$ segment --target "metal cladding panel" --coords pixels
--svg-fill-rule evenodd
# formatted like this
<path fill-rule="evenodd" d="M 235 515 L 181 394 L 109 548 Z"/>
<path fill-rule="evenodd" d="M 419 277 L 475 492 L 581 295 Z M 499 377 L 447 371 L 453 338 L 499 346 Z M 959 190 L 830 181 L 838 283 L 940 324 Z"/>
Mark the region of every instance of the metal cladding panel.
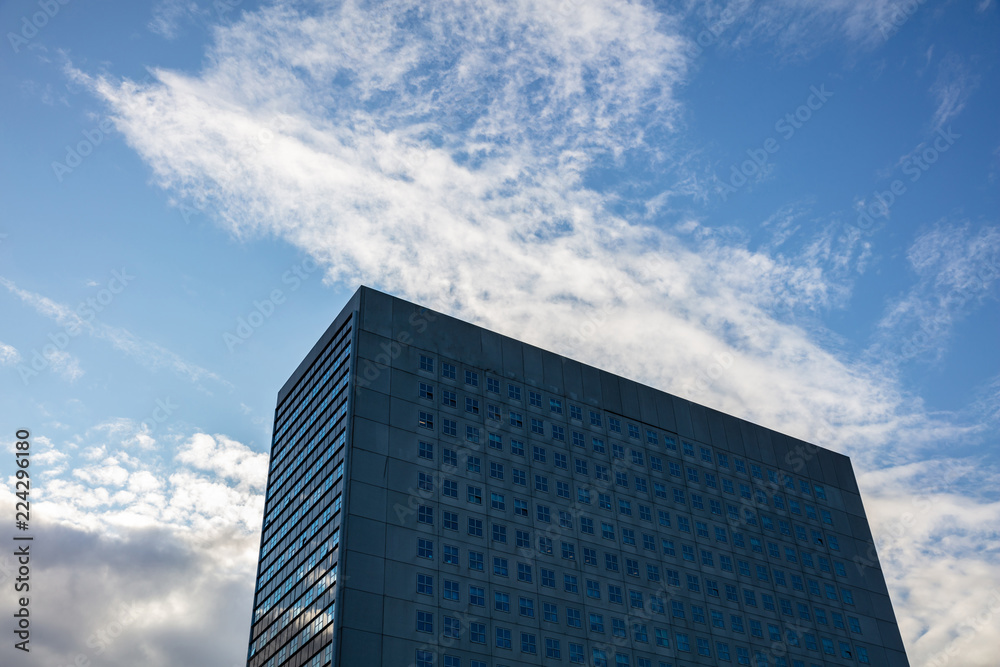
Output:
<path fill-rule="evenodd" d="M 621 397 L 622 411 L 623 416 L 635 420 L 641 420 L 641 415 L 638 394 L 637 385 L 634 381 L 626 379 L 620 379 L 618 383 Z"/>
<path fill-rule="evenodd" d="M 654 395 L 656 406 L 657 423 L 660 428 L 673 432 L 677 432 L 677 422 L 674 411 L 674 397 L 668 394 L 654 390 Z"/>
<path fill-rule="evenodd" d="M 597 369 L 591 366 L 583 365 L 581 369 L 584 391 L 584 400 L 592 406 L 604 406 L 601 381 L 601 372 Z"/>
<path fill-rule="evenodd" d="M 392 325 L 393 297 L 371 289 L 362 288 L 362 293 L 360 317 L 360 329 L 374 333 L 386 338 L 393 337 Z"/>
<path fill-rule="evenodd" d="M 565 392 L 570 399 L 578 401 L 582 401 L 585 395 L 582 370 L 582 363 L 568 359 L 563 359 L 563 381 L 565 385 Z"/>
<path fill-rule="evenodd" d="M 501 343 L 503 370 L 503 375 L 507 378 L 522 381 L 524 377 L 524 371 L 523 344 L 506 337 L 501 337 Z"/>
<path fill-rule="evenodd" d="M 724 415 L 715 410 L 707 409 L 707 414 L 710 436 L 709 440 L 705 441 L 716 447 L 728 450 L 728 441 L 725 431 Z"/>
<path fill-rule="evenodd" d="M 621 394 L 619 386 L 619 378 L 616 376 L 604 371 L 600 371 L 600 382 L 603 405 L 608 410 L 617 414 L 622 414 L 622 409 Z"/>
<path fill-rule="evenodd" d="M 499 334 L 485 330 L 481 330 L 481 346 L 483 357 L 483 368 L 489 372 L 499 376 L 503 376 L 503 363 L 502 340 L 503 337 Z"/>
<path fill-rule="evenodd" d="M 695 438 L 695 434 L 690 409 L 691 403 L 685 399 L 671 396 L 676 422 L 676 432 L 682 437 L 691 438 Z"/>
<path fill-rule="evenodd" d="M 524 382 L 532 386 L 537 387 L 544 386 L 544 375 L 542 355 L 542 350 L 533 346 L 523 345 L 522 350 L 524 365 Z"/>
<path fill-rule="evenodd" d="M 565 394 L 565 382 L 563 376 L 563 368 L 562 357 L 551 352 L 543 351 L 542 356 L 543 378 L 543 386 L 546 390 L 561 394 Z"/>
<path fill-rule="evenodd" d="M 640 420 L 646 423 L 660 427 L 658 411 L 657 412 L 656 390 L 641 384 L 636 385 L 638 395 Z"/>
<path fill-rule="evenodd" d="M 708 413 L 707 408 L 699 404 L 693 403 L 689 403 L 689 407 L 695 439 L 706 443 L 711 442 L 711 434 L 708 421 Z"/>

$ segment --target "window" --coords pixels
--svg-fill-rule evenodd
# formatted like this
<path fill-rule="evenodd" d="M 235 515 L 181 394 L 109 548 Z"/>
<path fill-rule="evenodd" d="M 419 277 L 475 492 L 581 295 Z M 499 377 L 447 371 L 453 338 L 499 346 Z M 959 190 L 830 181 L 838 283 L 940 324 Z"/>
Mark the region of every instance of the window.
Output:
<path fill-rule="evenodd" d="M 433 576 L 425 574 L 421 574 L 417 573 L 417 593 L 419 594 L 433 596 Z"/>
<path fill-rule="evenodd" d="M 442 404 L 449 407 L 457 407 L 457 397 L 456 392 L 445 389 L 442 392 Z"/>
<path fill-rule="evenodd" d="M 441 371 L 442 377 L 454 380 L 456 378 L 457 368 L 453 365 L 446 362 L 441 363 Z"/>
<path fill-rule="evenodd" d="M 512 467 L 512 480 L 515 485 L 526 486 L 526 473 L 523 471 Z"/>
<path fill-rule="evenodd" d="M 459 638 L 461 633 L 461 627 L 459 619 L 451 617 L 445 616 L 443 620 L 443 636 L 450 638 Z M 454 664 L 456 659 L 452 659 L 452 664 Z M 447 664 L 448 658 L 447 656 L 445 659 Z"/>
<path fill-rule="evenodd" d="M 479 378 L 478 373 L 471 371 L 466 370 L 465 373 L 465 384 L 475 387 L 479 386 Z"/>
<path fill-rule="evenodd" d="M 582 410 L 579 406 L 571 405 L 569 407 L 570 411 L 570 415 L 571 419 L 579 420 L 582 421 Z"/>
<path fill-rule="evenodd" d="M 421 558 L 433 559 L 433 541 L 421 538 L 418 538 L 417 556 Z"/>
<path fill-rule="evenodd" d="M 505 510 L 505 499 L 504 495 L 495 492 L 491 492 L 491 508 L 495 510 L 499 510 L 501 511 Z M 502 473 L 501 476 L 502 479 Z"/>
<path fill-rule="evenodd" d="M 459 565 L 459 550 L 458 546 L 446 545 L 444 547 L 444 560 L 445 564 Z"/>
<path fill-rule="evenodd" d="M 507 531 L 506 526 L 499 524 L 492 524 L 492 541 L 505 544 L 507 543 Z"/>
<path fill-rule="evenodd" d="M 581 619 L 581 614 L 580 610 L 572 608 L 567 607 L 566 612 L 567 621 L 567 625 L 571 627 L 575 627 L 579 628 L 582 624 Z"/>
<path fill-rule="evenodd" d="M 434 373 L 434 359 L 430 357 L 424 355 L 420 355 L 420 362 L 419 366 L 420 370 L 431 372 Z"/>
<path fill-rule="evenodd" d="M 452 480 L 445 479 L 443 482 L 442 491 L 442 495 L 446 497 L 450 497 L 457 498 L 458 494 L 458 485 L 456 481 Z"/>
<path fill-rule="evenodd" d="M 445 418 L 442 423 L 442 432 L 444 435 L 453 436 L 453 437 L 457 435 L 457 423 L 456 421 Z"/>
<path fill-rule="evenodd" d="M 433 633 L 433 613 L 417 610 L 417 617 L 416 628 L 418 632 Z"/>
<path fill-rule="evenodd" d="M 508 384 L 508 396 L 510 399 L 520 401 L 521 399 L 521 389 L 519 386 L 512 384 Z"/>
<path fill-rule="evenodd" d="M 531 430 L 533 433 L 540 434 L 544 435 L 544 424 L 543 420 L 531 418 Z"/>
<path fill-rule="evenodd" d="M 592 444 L 594 452 L 602 454 L 606 453 L 605 442 L 601 439 L 593 436 L 592 440 Z"/>
<path fill-rule="evenodd" d="M 483 523 L 481 519 L 469 517 L 468 522 L 468 535 L 475 537 L 483 537 Z"/>
<path fill-rule="evenodd" d="M 509 413 L 509 419 L 510 425 L 515 427 L 522 428 L 523 426 L 523 416 L 519 413 L 511 411 Z"/>
<path fill-rule="evenodd" d="M 442 451 L 442 461 L 443 465 L 457 466 L 457 454 L 454 450 L 443 448 Z"/>
<path fill-rule="evenodd" d="M 557 659 L 561 657 L 560 644 L 559 639 L 550 638 L 545 638 L 546 654 L 546 658 L 552 658 Z"/>
<path fill-rule="evenodd" d="M 521 652 L 529 654 L 536 654 L 536 635 L 522 632 L 521 635 Z"/>
<path fill-rule="evenodd" d="M 473 486 L 467 486 L 467 501 L 474 504 L 481 505 L 482 503 L 482 491 L 481 487 Z M 478 463 L 476 472 L 478 472 Z"/>
<path fill-rule="evenodd" d="M 529 405 L 537 407 L 542 407 L 542 399 L 540 393 L 529 390 Z"/>
<path fill-rule="evenodd" d="M 421 381 L 418 385 L 419 392 L 419 397 L 425 399 L 433 400 L 433 385 L 428 384 Z"/>
<path fill-rule="evenodd" d="M 433 445 L 434 444 L 420 441 L 419 444 L 418 454 L 420 458 L 428 459 L 433 460 L 434 458 L 433 449 Z"/>
<path fill-rule="evenodd" d="M 469 603 L 473 606 L 485 606 L 485 593 L 483 587 L 469 585 Z"/>
<path fill-rule="evenodd" d="M 432 491 L 434 484 L 434 478 L 432 474 L 422 472 L 418 472 L 418 488 L 423 491 Z"/>
<path fill-rule="evenodd" d="M 499 648 L 512 649 L 511 631 L 508 629 L 497 627 L 495 632 L 496 646 Z"/>
<path fill-rule="evenodd" d="M 422 505 L 418 507 L 418 522 L 426 524 L 433 525 L 434 521 L 433 516 L 433 508 L 428 506 L 422 506 Z"/>
<path fill-rule="evenodd" d="M 494 592 L 494 607 L 496 611 L 505 612 L 509 613 L 510 607 L 509 594 L 502 592 Z"/>
<path fill-rule="evenodd" d="M 524 444 L 522 441 L 518 440 L 512 438 L 510 442 L 511 444 L 511 454 L 517 456 L 525 456 Z"/>
<path fill-rule="evenodd" d="M 621 423 L 619 419 L 612 417 L 608 417 L 609 426 L 609 430 L 613 432 L 621 433 Z"/>
<path fill-rule="evenodd" d="M 470 625 L 470 640 L 472 643 L 485 644 L 486 640 L 486 626 L 482 623 L 472 622 Z"/>
<path fill-rule="evenodd" d="M 594 613 L 590 613 L 589 617 L 590 629 L 591 632 L 597 632 L 604 633 L 604 627 L 603 616 L 599 614 Z"/>
<path fill-rule="evenodd" d="M 555 588 L 555 573 L 553 570 L 549 570 L 545 568 L 540 568 L 541 585 L 545 587 Z"/>
<path fill-rule="evenodd" d="M 446 580 L 443 583 L 443 595 L 444 599 L 455 601 L 459 601 L 459 582 Z"/>
<path fill-rule="evenodd" d="M 434 653 L 422 650 L 416 650 L 415 663 L 417 667 L 433 667 L 434 659 Z"/>

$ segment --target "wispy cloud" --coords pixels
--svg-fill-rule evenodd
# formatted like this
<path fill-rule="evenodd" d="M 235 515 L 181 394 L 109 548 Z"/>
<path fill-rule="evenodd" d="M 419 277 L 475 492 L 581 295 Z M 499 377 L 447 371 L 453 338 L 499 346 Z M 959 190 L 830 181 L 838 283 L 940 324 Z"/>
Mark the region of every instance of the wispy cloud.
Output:
<path fill-rule="evenodd" d="M 948 54 L 938 66 L 938 75 L 930 91 L 938 103 L 932 118 L 932 127 L 934 131 L 944 127 L 955 118 L 964 110 L 967 100 L 978 84 L 979 79 L 959 57 L 953 54 Z"/>
<path fill-rule="evenodd" d="M 948 343 L 955 325 L 985 303 L 996 300 L 1000 291 L 1000 228 L 985 225 L 975 230 L 970 223 L 955 224 L 942 221 L 918 236 L 907 253 L 908 263 L 918 279 L 913 286 L 891 302 L 879 323 L 876 340 L 869 352 L 870 356 L 890 365 L 916 360 L 936 362 L 943 359 L 948 350 Z"/>
<path fill-rule="evenodd" d="M 414 7 L 398 2 L 377 17 L 348 4 L 308 20 L 279 8 L 264 10 L 221 32 L 211 65 L 197 78 L 160 70 L 147 86 L 75 74 L 108 102 L 120 130 L 152 166 L 161 185 L 197 202 L 211 202 L 224 224 L 236 234 L 275 233 L 315 256 L 335 282 L 366 282 L 507 332 L 574 354 L 661 387 L 808 436 L 833 423 L 844 441 L 867 442 L 904 423 L 902 397 L 876 375 L 827 353 L 802 331 L 768 316 L 774 307 L 827 307 L 839 287 L 818 266 L 801 266 L 718 239 L 671 233 L 655 225 L 632 224 L 609 211 L 616 194 L 584 187 L 583 179 L 593 163 L 609 164 L 622 150 L 645 151 L 644 132 L 655 125 L 668 132 L 673 125 L 674 87 L 685 79 L 684 43 L 668 19 L 642 6 L 590 3 L 568 13 L 526 5 L 501 14 L 453 4 Z M 722 382 L 709 389 L 696 381 L 723 349 L 738 359 Z M 584 338 L 564 335 L 597 316 L 602 325 Z M 766 367 L 771 391 L 759 392 L 759 374 Z"/>
<path fill-rule="evenodd" d="M 65 330 L 68 336 L 75 336 L 85 332 L 95 338 L 108 341 L 113 347 L 150 370 L 168 369 L 196 384 L 208 380 L 227 386 L 233 386 L 215 373 L 189 361 L 156 343 L 143 339 L 123 328 L 110 326 L 96 319 L 93 310 L 85 310 L 82 306 L 75 309 L 45 296 L 19 287 L 9 279 L 0 277 L 0 284 L 41 315 L 49 318 Z M 66 351 L 50 347 L 43 354 L 52 368 L 68 379 L 75 379 L 83 373 L 76 359 Z"/>
<path fill-rule="evenodd" d="M 153 6 L 152 17 L 147 26 L 150 31 L 167 39 L 175 39 L 178 35 L 182 24 L 204 12 L 199 10 L 198 4 L 189 0 L 160 0 Z"/>

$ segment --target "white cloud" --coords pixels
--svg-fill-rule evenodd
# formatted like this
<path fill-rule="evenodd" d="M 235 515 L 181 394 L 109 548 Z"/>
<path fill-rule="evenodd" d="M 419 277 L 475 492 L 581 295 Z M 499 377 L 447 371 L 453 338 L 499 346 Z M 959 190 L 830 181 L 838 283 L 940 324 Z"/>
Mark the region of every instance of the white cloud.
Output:
<path fill-rule="evenodd" d="M 19 363 L 21 359 L 21 355 L 16 348 L 0 341 L 0 366 L 13 365 Z"/>
<path fill-rule="evenodd" d="M 223 479 L 236 482 L 242 487 L 263 490 L 267 476 L 268 454 L 255 452 L 240 443 L 221 435 L 213 437 L 206 434 L 196 434 L 185 444 L 180 447 L 175 460 L 197 469 L 210 471 Z"/>
<path fill-rule="evenodd" d="M 995 653 L 986 638 L 1000 636 L 1000 501 L 994 496 L 1000 480 L 988 465 L 984 468 L 981 461 L 948 459 L 918 463 L 864 474 L 858 478 L 862 488 L 869 489 L 864 501 L 878 549 L 878 557 L 892 594 L 902 635 L 907 639 L 911 661 L 929 662 L 947 651 L 955 651 L 949 664 L 994 665 Z M 987 497 L 973 498 L 955 492 L 957 481 L 964 487 L 983 490 Z"/>

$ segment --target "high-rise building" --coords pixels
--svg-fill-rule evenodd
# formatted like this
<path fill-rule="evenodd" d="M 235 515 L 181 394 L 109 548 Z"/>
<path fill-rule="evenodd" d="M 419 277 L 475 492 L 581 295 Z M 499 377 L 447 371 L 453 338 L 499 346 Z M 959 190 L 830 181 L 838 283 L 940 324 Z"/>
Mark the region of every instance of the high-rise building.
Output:
<path fill-rule="evenodd" d="M 908 665 L 850 461 L 847 457 L 370 289 L 360 288 L 278 394 L 249 652 L 248 667 L 300 666 L 485 667 L 576 664 L 614 667 L 882 665 Z"/>

